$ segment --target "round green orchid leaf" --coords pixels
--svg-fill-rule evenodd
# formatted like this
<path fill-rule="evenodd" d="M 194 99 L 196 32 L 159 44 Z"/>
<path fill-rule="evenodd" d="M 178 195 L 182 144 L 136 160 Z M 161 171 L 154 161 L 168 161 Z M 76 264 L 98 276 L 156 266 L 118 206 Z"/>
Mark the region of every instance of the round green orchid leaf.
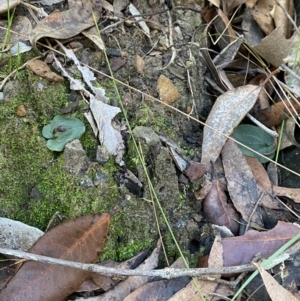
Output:
<path fill-rule="evenodd" d="M 232 134 L 233 138 L 261 154 L 273 160 L 275 153 L 276 147 L 275 143 L 274 138 L 259 127 L 247 124 L 241 124 L 236 128 Z M 255 157 L 262 163 L 268 162 L 268 160 L 262 157 L 248 149 L 240 145 L 238 145 L 242 153 L 251 157 Z"/>
<path fill-rule="evenodd" d="M 42 135 L 47 139 L 49 139 L 46 144 L 46 145 L 50 150 L 59 152 L 63 150 L 66 144 L 76 139 L 79 139 L 85 131 L 85 127 L 84 123 L 80 120 L 76 118 L 72 117 L 64 117 L 57 114 L 50 122 L 50 123 L 44 126 L 42 130 Z"/>

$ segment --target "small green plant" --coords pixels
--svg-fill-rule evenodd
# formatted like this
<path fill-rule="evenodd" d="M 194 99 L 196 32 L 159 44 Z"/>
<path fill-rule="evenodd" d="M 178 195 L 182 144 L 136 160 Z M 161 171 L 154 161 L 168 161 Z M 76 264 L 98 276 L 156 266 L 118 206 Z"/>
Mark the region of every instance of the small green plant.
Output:
<path fill-rule="evenodd" d="M 259 127 L 247 124 L 240 124 L 234 131 L 232 135 L 235 139 L 259 153 L 271 159 L 274 157 L 276 148 L 274 138 L 269 134 Z M 255 157 L 262 163 L 268 162 L 268 160 L 260 156 L 256 153 L 246 148 L 239 144 L 239 147 L 243 154 L 251 157 Z"/>
<path fill-rule="evenodd" d="M 53 151 L 58 151 L 58 152 L 62 151 L 67 143 L 80 138 L 85 131 L 85 127 L 84 123 L 80 120 L 76 118 L 72 117 L 64 117 L 57 114 L 50 123 L 43 127 L 42 133 L 45 138 L 49 139 L 46 144 L 49 149 Z"/>

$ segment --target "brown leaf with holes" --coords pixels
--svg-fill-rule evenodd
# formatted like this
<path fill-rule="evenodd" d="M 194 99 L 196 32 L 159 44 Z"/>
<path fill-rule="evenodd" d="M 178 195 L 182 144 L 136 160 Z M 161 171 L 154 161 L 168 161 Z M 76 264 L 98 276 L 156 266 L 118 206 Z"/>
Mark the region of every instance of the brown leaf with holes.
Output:
<path fill-rule="evenodd" d="M 226 226 L 235 235 L 237 234 L 239 229 L 239 225 L 237 222 L 240 218 L 239 214 L 233 206 L 230 200 L 228 200 L 225 190 L 226 187 L 214 174 L 212 182 L 212 186 L 209 192 L 205 198 L 203 204 L 203 208 L 208 222 L 221 226 Z"/>
<path fill-rule="evenodd" d="M 74 0 L 72 1 L 68 1 L 69 5 L 69 10 L 60 12 L 61 11 L 56 11 L 51 14 L 47 17 L 41 20 L 37 25 L 32 31 L 29 38 L 31 43 L 35 49 L 37 49 L 36 44 L 39 39 L 46 37 L 54 38 L 59 39 L 66 39 L 75 36 L 80 33 L 84 30 L 91 27 L 95 25 L 100 15 L 101 11 L 101 5 L 99 0 Z M 95 20 L 93 17 L 94 14 Z"/>
<path fill-rule="evenodd" d="M 55 73 L 56 72 L 51 71 L 50 67 L 44 62 L 40 60 L 32 60 L 27 62 L 26 67 L 31 71 L 37 75 L 51 82 L 63 82 L 64 80 L 64 78 Z"/>
<path fill-rule="evenodd" d="M 52 229 L 40 238 L 38 240 L 29 251 L 31 253 L 67 260 L 84 263 L 92 263 L 96 262 L 103 247 L 108 232 L 110 221 L 110 214 L 104 213 L 85 216 L 70 220 Z M 0 293 L 0 301 L 22 300 L 39 301 L 58 301 L 62 300 L 70 294 L 78 289 L 89 273 L 88 271 L 57 265 L 52 265 L 44 263 L 32 261 L 27 261 L 22 266 L 6 287 Z"/>

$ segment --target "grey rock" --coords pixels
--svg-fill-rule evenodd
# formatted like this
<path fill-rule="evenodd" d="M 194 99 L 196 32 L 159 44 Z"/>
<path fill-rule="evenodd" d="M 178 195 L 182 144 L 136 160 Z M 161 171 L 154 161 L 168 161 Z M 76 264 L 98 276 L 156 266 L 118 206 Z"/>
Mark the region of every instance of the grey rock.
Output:
<path fill-rule="evenodd" d="M 138 126 L 134 128 L 133 132 L 134 136 L 138 139 L 142 139 L 144 143 L 151 147 L 155 147 L 156 145 L 160 144 L 160 139 L 159 137 L 152 128 L 143 126 Z"/>
<path fill-rule="evenodd" d="M 4 248 L 15 249 L 19 249 L 27 251 L 36 241 L 36 240 L 45 233 L 40 230 L 17 221 L 5 218 L 0 218 L 0 247 Z"/>
<path fill-rule="evenodd" d="M 3 94 L 4 96 L 3 101 L 6 102 L 11 100 L 16 97 L 22 92 L 20 89 L 20 87 L 22 87 L 18 81 L 19 80 L 13 80 L 8 82 L 7 82 L 3 88 Z"/>
<path fill-rule="evenodd" d="M 93 183 L 96 187 L 97 186 L 102 182 L 107 180 L 108 178 L 108 177 L 105 173 L 99 172 L 97 172 L 94 178 Z"/>
<path fill-rule="evenodd" d="M 108 161 L 110 156 L 109 157 L 109 153 L 107 149 L 104 145 L 99 145 L 97 148 L 96 157 L 96 161 L 100 163 L 100 164 L 104 164 Z"/>
<path fill-rule="evenodd" d="M 89 178 L 87 178 L 83 180 L 78 184 L 81 186 L 87 188 L 94 186 L 93 180 Z"/>
<path fill-rule="evenodd" d="M 78 176 L 83 176 L 87 170 L 89 166 L 90 163 L 88 158 L 79 140 L 77 139 L 65 145 L 64 154 L 64 166 L 65 170 L 69 172 Z"/>

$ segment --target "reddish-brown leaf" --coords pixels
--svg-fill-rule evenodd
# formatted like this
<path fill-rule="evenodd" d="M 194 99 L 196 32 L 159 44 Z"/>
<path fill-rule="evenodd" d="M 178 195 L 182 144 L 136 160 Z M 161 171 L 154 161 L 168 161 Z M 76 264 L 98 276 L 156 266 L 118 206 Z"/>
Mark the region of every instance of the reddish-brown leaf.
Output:
<path fill-rule="evenodd" d="M 103 247 L 108 232 L 110 221 L 110 215 L 106 213 L 80 217 L 66 222 L 52 229 L 39 239 L 28 252 L 32 253 L 67 260 L 85 263 L 92 263 L 96 262 Z M 62 300 L 67 296 L 79 288 L 84 279 L 88 276 L 89 272 L 73 268 L 31 261 L 26 261 L 8 284 L 7 287 L 0 292 L 0 301 L 7 301 L 28 300 L 33 301 L 54 301 Z"/>
<path fill-rule="evenodd" d="M 257 116 L 255 116 L 260 122 L 269 127 L 275 126 L 278 125 L 284 120 L 288 119 L 291 115 L 296 116 L 300 111 L 300 106 L 295 101 L 291 100 L 287 101 L 282 101 L 278 103 L 274 104 L 270 107 L 266 109 L 260 110 L 260 111 Z"/>
<path fill-rule="evenodd" d="M 224 190 L 226 186 L 220 182 L 218 178 L 214 177 L 212 182 L 212 186 L 209 192 L 205 198 L 203 204 L 203 208 L 208 222 L 221 226 L 227 226 L 235 236 L 237 234 L 239 229 L 239 225 L 237 222 L 240 218 L 240 217 L 237 211 L 233 206 L 231 202 L 227 197 Z"/>
<path fill-rule="evenodd" d="M 292 224 L 284 222 L 279 222 L 276 227 L 271 230 L 263 232 L 259 232 L 254 230 L 247 231 L 245 235 L 236 237 L 229 237 L 222 239 L 223 252 L 224 266 L 233 266 L 245 264 L 249 263 L 255 256 L 259 254 L 262 258 L 266 258 L 273 254 L 277 250 L 293 237 L 300 232 L 300 228 Z"/>

